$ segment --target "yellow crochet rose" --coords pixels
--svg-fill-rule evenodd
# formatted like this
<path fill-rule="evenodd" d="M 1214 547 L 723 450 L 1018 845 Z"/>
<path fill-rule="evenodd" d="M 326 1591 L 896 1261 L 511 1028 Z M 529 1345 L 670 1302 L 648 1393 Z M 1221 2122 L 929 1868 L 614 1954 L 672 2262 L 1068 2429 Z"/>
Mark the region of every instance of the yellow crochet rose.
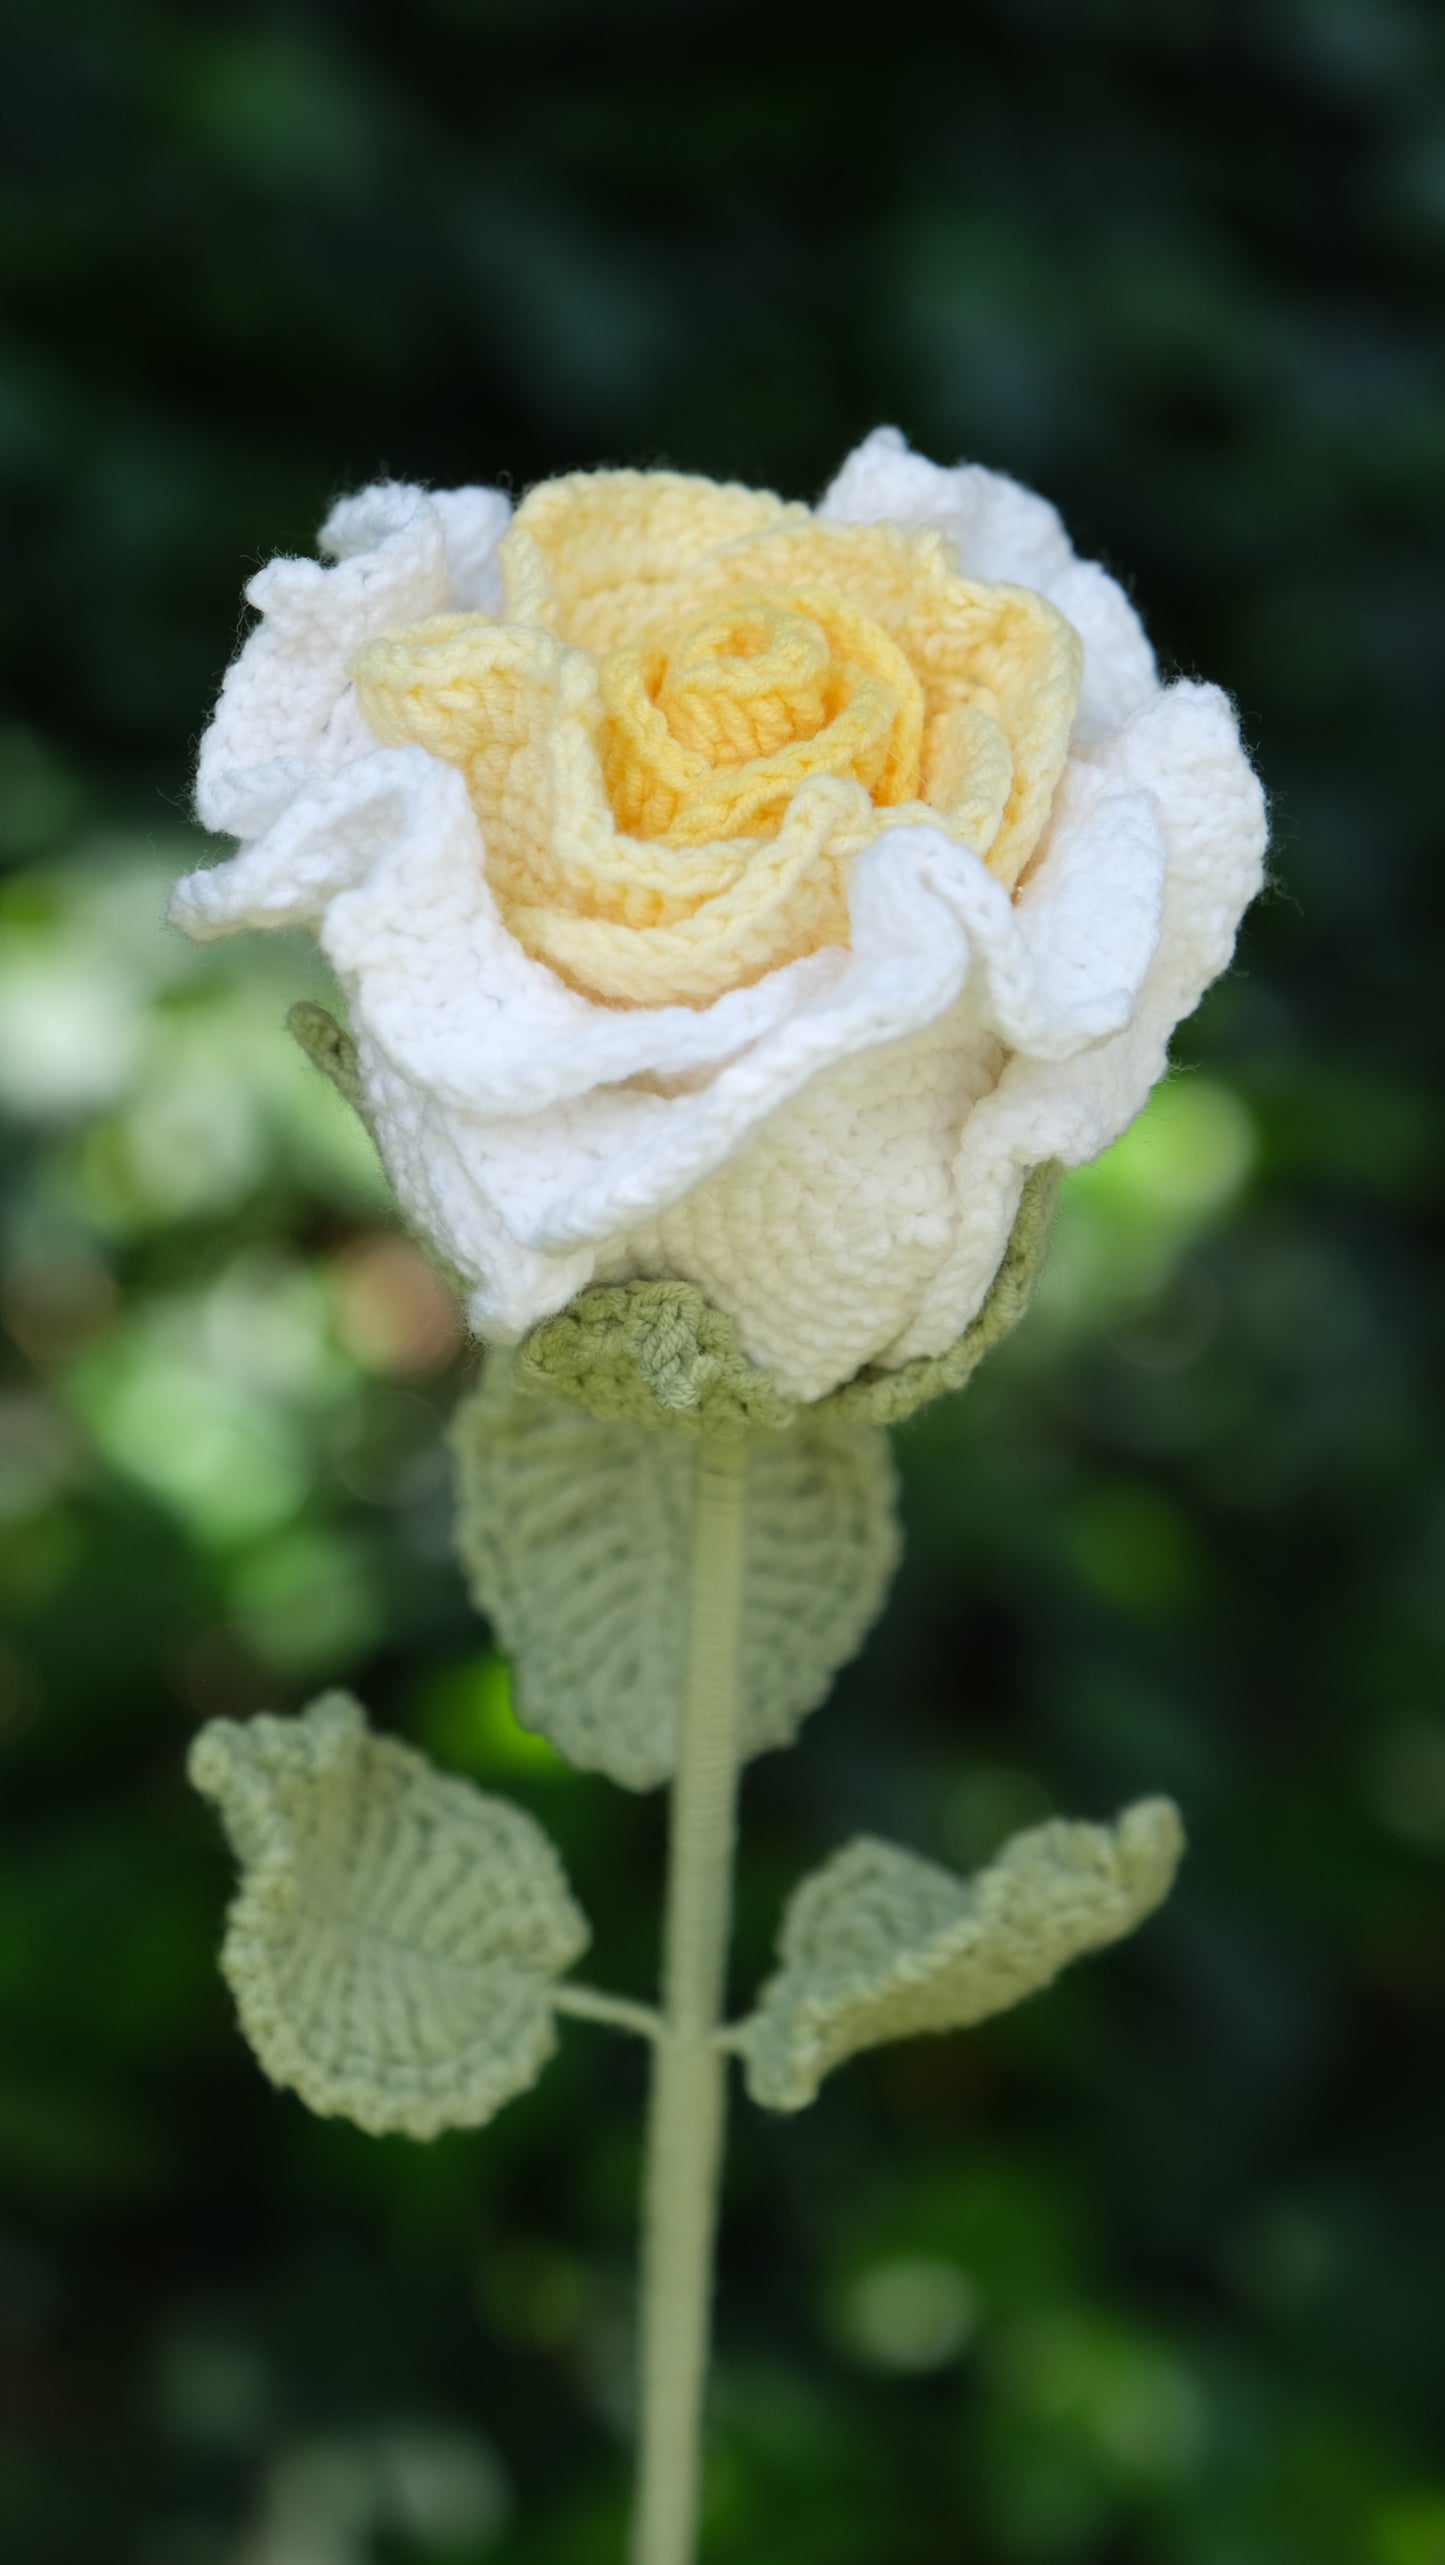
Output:
<path fill-rule="evenodd" d="M 1033 590 L 965 579 L 939 530 L 830 523 L 769 494 L 664 472 L 577 475 L 538 486 L 522 504 L 499 546 L 504 612 L 438 615 L 366 644 L 351 671 L 367 726 L 386 745 L 413 743 L 462 770 L 481 827 L 489 880 L 508 927 L 525 949 L 582 992 L 617 1005 L 704 1004 L 821 946 L 849 944 L 848 880 L 856 856 L 886 828 L 926 821 L 973 850 L 1011 891 L 1038 849 L 1066 752 L 1081 679 L 1082 646 L 1065 616 Z"/>
<path fill-rule="evenodd" d="M 671 474 L 600 473 L 543 484 L 514 515 L 501 491 L 381 485 L 339 503 L 322 536 L 329 561 L 275 560 L 249 584 L 260 617 L 229 674 L 200 752 L 196 807 L 239 851 L 178 885 L 173 914 L 193 934 L 312 925 L 348 1004 L 359 1094 L 406 1213 L 465 1277 L 477 1333 L 514 1342 L 593 1284 L 655 1278 L 693 1283 L 790 1399 L 816 1400 L 870 1365 L 893 1371 L 955 1344 L 997 1277 L 1030 1169 L 1091 1158 L 1133 1119 L 1165 1065 L 1170 1031 L 1227 963 L 1242 910 L 1261 880 L 1264 808 L 1226 699 L 1207 685 L 1161 685 L 1138 617 L 1101 566 L 1079 559 L 1048 502 L 975 464 L 938 468 L 883 429 L 852 456 L 815 509 Z"/>

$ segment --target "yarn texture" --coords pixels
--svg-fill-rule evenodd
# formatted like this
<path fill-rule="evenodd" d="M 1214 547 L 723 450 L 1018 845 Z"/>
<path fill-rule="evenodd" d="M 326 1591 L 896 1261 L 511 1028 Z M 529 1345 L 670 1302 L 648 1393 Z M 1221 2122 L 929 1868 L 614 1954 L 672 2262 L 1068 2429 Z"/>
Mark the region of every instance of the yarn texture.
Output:
<path fill-rule="evenodd" d="M 238 855 L 179 884 L 172 914 L 193 934 L 312 923 L 348 996 L 358 1094 L 406 1214 L 464 1279 L 478 1332 L 515 1343 L 591 1286 L 681 1280 L 735 1324 L 740 1352 L 795 1403 L 947 1353 L 980 1311 L 1004 1259 L 1032 1170 L 1091 1158 L 1129 1123 L 1164 1067 L 1170 1031 L 1229 960 L 1240 915 L 1261 881 L 1265 812 L 1226 698 L 1206 684 L 1161 685 L 1136 615 L 1113 580 L 1076 556 L 1048 503 L 981 467 L 935 468 L 884 429 L 855 453 L 816 510 L 678 474 L 595 473 L 541 485 L 512 516 L 502 493 L 379 486 L 335 509 L 322 538 L 336 565 L 277 560 L 248 589 L 262 617 L 230 673 L 202 747 L 196 802 L 205 825 L 242 841 Z"/>
<path fill-rule="evenodd" d="M 1057 1169 L 1038 1169 L 1026 1184 L 1010 1242 L 983 1306 L 953 1346 L 940 1356 L 918 1358 L 899 1371 L 866 1371 L 806 1408 L 784 1396 L 771 1376 L 741 1353 L 735 1324 L 687 1283 L 661 1282 L 592 1288 L 526 1338 L 515 1367 L 519 1385 L 574 1402 L 604 1421 L 627 1421 L 691 1435 L 730 1435 L 787 1431 L 805 1414 L 872 1424 L 898 1424 L 934 1398 L 964 1386 L 986 1354 L 1016 1326 L 1029 1301 L 1046 1249 L 1057 1192 Z"/>
<path fill-rule="evenodd" d="M 674 1775 L 691 1632 L 690 1567 L 698 1512 L 699 1474 L 712 1438 L 666 1433 L 624 1418 L 605 1423 L 580 1405 L 514 1387 L 511 1368 L 489 1363 L 490 1379 L 460 1410 L 451 1431 L 458 1469 L 456 1544 L 474 1596 L 514 1661 L 518 1718 L 547 1735 L 572 1764 L 644 1791 Z M 895 1475 L 885 1433 L 806 1410 L 790 1410 L 791 1429 L 717 1438 L 742 1445 L 739 1502 L 746 1496 L 738 1598 L 737 1760 L 790 1743 L 881 1610 L 899 1555 Z"/>
<path fill-rule="evenodd" d="M 1011 889 L 1034 852 L 1067 751 L 1083 656 L 1077 634 L 1046 598 L 1023 588 L 964 580 L 936 529 L 834 525 L 771 497 L 672 474 L 580 473 L 531 492 L 498 546 L 503 615 L 441 615 L 365 645 L 350 669 L 367 727 L 388 745 L 416 743 L 464 774 L 503 919 L 525 948 L 587 994 L 629 1005 L 703 1004 L 821 946 L 848 944 L 848 870 L 882 825 L 940 824 Z"/>
<path fill-rule="evenodd" d="M 733 2035 L 754 2101 L 783 2112 L 805 2107 L 830 2069 L 861 2049 L 915 2034 L 965 2028 L 1007 2009 L 1047 1984 L 1075 1957 L 1126 1935 L 1168 1895 L 1183 1851 L 1183 1829 L 1172 1801 L 1155 1799 L 1135 1803 L 1112 1827 L 1054 1820 L 1019 1834 L 978 1876 L 966 1881 L 904 1849 L 869 1837 L 850 1843 L 793 1893 L 780 1937 L 782 1967 L 763 1989 L 756 2012 Z"/>
<path fill-rule="evenodd" d="M 191 1747 L 190 1778 L 218 1807 L 243 1871 L 220 1960 L 248 2040 L 272 2082 L 293 2088 L 315 2113 L 346 2116 L 370 2133 L 430 2138 L 446 2127 L 479 2126 L 533 2081 L 554 2050 L 553 1983 L 591 1939 L 550 1842 L 526 1812 L 437 1771 L 399 1741 L 372 1735 L 357 1703 L 339 1692 L 318 1700 L 302 1718 L 209 1722 Z"/>

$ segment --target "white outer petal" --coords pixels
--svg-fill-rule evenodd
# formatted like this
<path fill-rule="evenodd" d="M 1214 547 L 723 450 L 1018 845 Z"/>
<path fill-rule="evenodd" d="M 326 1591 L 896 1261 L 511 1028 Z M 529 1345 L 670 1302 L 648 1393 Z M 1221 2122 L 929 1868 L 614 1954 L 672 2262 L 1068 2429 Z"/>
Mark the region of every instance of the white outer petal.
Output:
<path fill-rule="evenodd" d="M 852 950 L 831 955 L 832 970 L 807 985 L 788 1015 L 738 1056 L 723 1063 L 705 1089 L 670 1099 L 635 1096 L 636 1127 L 626 1140 L 618 1129 L 596 1174 L 575 1166 L 529 1234 L 536 1244 L 559 1248 L 605 1237 L 653 1217 L 737 1152 L 746 1138 L 821 1073 L 932 1026 L 968 991 L 981 1032 L 1061 1058 L 1127 1021 L 1155 943 L 1164 851 L 1146 801 L 1132 793 L 1090 813 L 1056 843 L 1056 898 L 1041 889 L 1029 909 L 1017 908 L 978 858 L 929 827 L 885 831 L 857 860 L 850 895 Z M 1112 828 L 1130 892 L 1116 900 L 1111 934 L 1094 913 L 1081 917 L 1071 856 L 1084 832 L 1102 835 L 1101 821 Z M 847 1191 L 856 1181 L 842 1152 L 832 1157 L 833 1184 Z M 875 1200 L 874 1218 L 887 1227 L 887 1193 Z"/>
<path fill-rule="evenodd" d="M 885 520 L 909 527 L 937 526 L 952 540 L 965 576 L 1032 587 L 1047 596 L 1076 628 L 1085 646 L 1085 664 L 1075 734 L 1080 743 L 1115 730 L 1159 692 L 1154 657 L 1137 614 L 1121 587 L 1096 563 L 1078 560 L 1054 506 L 1016 481 L 974 464 L 945 469 L 910 451 L 897 428 L 880 428 L 855 449 L 819 504 L 818 515 L 838 522 L 863 523 Z"/>
<path fill-rule="evenodd" d="M 570 991 L 507 934 L 486 882 L 481 837 L 460 775 L 415 748 L 377 751 L 302 789 L 265 839 L 178 886 L 174 913 L 194 934 L 312 919 L 348 993 L 377 1134 L 404 1208 L 446 1249 L 473 1286 L 473 1315 L 483 1332 L 514 1334 L 569 1299 L 594 1270 L 669 1269 L 691 1275 L 743 1321 L 750 1349 L 799 1393 L 813 1396 L 888 1344 L 951 1245 L 953 1160 L 965 1111 L 993 1082 L 1004 1047 L 1064 1060 L 1126 1024 L 1157 943 L 1164 850 L 1147 793 L 1089 766 L 1071 771 L 1025 895 L 1015 904 L 978 858 L 929 826 L 885 831 L 857 862 L 852 889 L 852 949 L 823 951 L 700 1009 L 613 1010 Z"/>
<path fill-rule="evenodd" d="M 1121 781 L 1147 789 L 1159 814 L 1168 856 L 1161 933 L 1137 1006 L 1123 1029 L 1067 1062 L 1019 1052 L 965 1122 L 953 1174 L 958 1219 L 953 1244 L 886 1359 L 893 1363 L 946 1349 L 978 1308 L 1001 1259 L 1029 1170 L 1050 1158 L 1077 1165 L 1094 1158 L 1134 1120 L 1166 1066 L 1169 1037 L 1231 958 L 1240 917 L 1262 884 L 1267 822 L 1263 793 L 1243 751 L 1230 701 L 1216 687 L 1184 683 L 1171 688 L 1129 725 L 1108 754 L 1108 768 Z"/>
<path fill-rule="evenodd" d="M 430 494 L 408 485 L 383 483 L 337 504 L 323 530 L 322 544 L 336 556 L 336 567 L 281 556 L 250 581 L 245 595 L 263 616 L 227 673 L 214 716 L 201 744 L 195 795 L 197 814 L 208 829 L 250 840 L 272 826 L 307 783 L 340 768 L 375 745 L 358 712 L 345 670 L 354 653 L 374 634 L 446 609 L 485 606 L 496 590 L 495 551 L 510 510 L 505 493 L 484 489 Z"/>

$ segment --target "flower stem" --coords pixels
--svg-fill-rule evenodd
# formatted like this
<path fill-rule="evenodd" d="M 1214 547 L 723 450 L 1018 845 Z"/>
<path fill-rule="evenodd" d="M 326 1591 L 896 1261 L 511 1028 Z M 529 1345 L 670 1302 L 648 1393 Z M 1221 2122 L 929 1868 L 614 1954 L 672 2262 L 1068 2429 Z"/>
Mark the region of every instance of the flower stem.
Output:
<path fill-rule="evenodd" d="M 725 2112 L 727 2063 L 715 2042 L 722 2006 L 730 1918 L 737 1781 L 736 1723 L 747 1443 L 708 1437 L 700 1443 L 692 1575 L 690 1654 L 673 1789 L 663 1961 L 662 2025 L 654 2056 L 647 2142 L 643 2254 L 641 2451 L 632 2565 L 694 2565 L 699 2498 L 702 2418 L 709 2338 L 713 2255 Z"/>

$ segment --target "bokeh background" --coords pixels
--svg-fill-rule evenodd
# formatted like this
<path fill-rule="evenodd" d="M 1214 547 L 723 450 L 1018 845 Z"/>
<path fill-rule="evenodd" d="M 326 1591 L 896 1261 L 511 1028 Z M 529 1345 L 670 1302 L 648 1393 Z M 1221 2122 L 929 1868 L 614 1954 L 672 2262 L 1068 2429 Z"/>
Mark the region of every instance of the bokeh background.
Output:
<path fill-rule="evenodd" d="M 193 742 L 238 633 L 241 580 L 379 470 L 446 483 L 656 460 L 812 495 L 874 422 L 1033 481 L 1131 586 L 1169 665 L 1233 690 L 1275 805 L 1274 884 L 1143 1124 L 1068 1190 L 1051 1275 L 1030 1323 L 965 1396 L 902 1434 L 910 1550 L 890 1611 L 797 1752 L 753 1768 L 736 1989 L 757 1981 L 787 1884 L 861 1824 L 965 1866 L 1046 1810 L 1095 1815 L 1161 1787 L 1184 1804 L 1194 1851 L 1172 1906 L 1134 1943 L 974 2036 L 874 2055 L 791 2122 L 736 2110 L 707 2514 L 714 2565 L 1429 2565 L 1444 2560 L 1445 1759 L 1439 1450 L 1440 757 L 1428 720 L 1445 649 L 1437 501 L 1445 462 L 1445 21 L 1428 0 L 1008 0 L 860 24 L 749 0 L 13 1 L 0 71 L 3 479 L 0 1058 L 6 1137 L 0 1693 L 0 2545 L 16 2565 L 615 2565 L 626 2491 L 641 2057 L 580 2024 L 537 2090 L 484 2134 L 413 2149 L 312 2121 L 253 2070 L 214 1968 L 229 1863 L 181 1768 L 195 1725 L 352 1683 L 380 1719 L 544 1817 L 601 1929 L 596 1976 L 649 1988 L 662 1810 L 570 1772 L 516 1726 L 502 1665 L 451 1564 L 442 1423 L 472 1368 L 447 1299 L 394 1227 L 364 1141 L 280 1029 L 288 1002 L 326 987 L 300 943 L 195 952 L 162 930 L 164 885 L 199 852 L 186 807 Z"/>

